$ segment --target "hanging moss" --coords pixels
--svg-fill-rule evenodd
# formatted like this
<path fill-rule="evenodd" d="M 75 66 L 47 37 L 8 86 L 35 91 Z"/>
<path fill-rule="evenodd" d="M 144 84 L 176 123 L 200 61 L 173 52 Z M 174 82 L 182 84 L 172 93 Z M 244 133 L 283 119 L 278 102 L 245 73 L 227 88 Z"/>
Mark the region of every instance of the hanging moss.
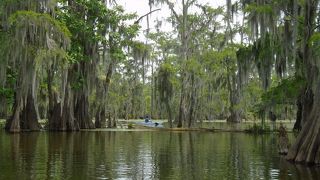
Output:
<path fill-rule="evenodd" d="M 54 8 L 56 5 L 56 0 L 36 0 L 38 1 L 32 0 L 2 0 L 0 3 L 0 12 L 2 23 L 1 23 L 5 29 L 8 29 L 9 23 L 8 21 L 9 17 L 17 11 L 20 10 L 31 11 L 38 12 L 42 12 L 42 13 L 46 11 L 49 12 L 54 12 Z"/>
<path fill-rule="evenodd" d="M 242 47 L 236 52 L 238 69 L 239 70 L 238 75 L 240 79 L 240 88 L 242 89 L 243 84 L 247 84 L 249 76 L 249 72 L 251 71 L 251 67 L 253 63 L 252 62 L 253 59 L 252 48 L 251 46 L 247 47 Z"/>
<path fill-rule="evenodd" d="M 144 59 L 148 59 L 148 58 L 150 55 L 150 47 L 145 44 L 146 43 L 136 41 L 132 43 L 132 48 L 134 59 L 139 60 Z"/>
<path fill-rule="evenodd" d="M 260 78 L 262 82 L 262 86 L 266 91 L 270 85 L 271 71 L 273 66 L 274 58 L 274 54 L 272 46 L 272 41 L 269 34 L 267 33 L 264 37 L 259 39 L 253 46 L 252 49 L 254 57 L 254 61 L 258 70 L 258 73 Z"/>
<path fill-rule="evenodd" d="M 25 38 L 28 37 L 30 38 L 28 43 L 33 43 L 37 45 L 46 46 L 50 49 L 51 43 L 49 38 L 53 38 L 54 41 L 59 42 L 62 47 L 66 49 L 70 42 L 70 38 L 71 34 L 65 25 L 51 17 L 50 15 L 41 13 L 37 13 L 32 11 L 18 11 L 9 17 L 9 22 L 11 27 L 15 29 L 17 38 L 22 42 L 25 42 Z"/>
<path fill-rule="evenodd" d="M 6 73 L 8 61 L 7 55 L 8 57 L 9 43 L 8 35 L 7 33 L 0 30 L 0 45 L 1 43 L 0 50 L 0 88 L 4 88 L 6 81 Z"/>
<path fill-rule="evenodd" d="M 159 90 L 160 100 L 163 102 L 170 100 L 173 94 L 173 89 L 172 78 L 174 71 L 174 70 L 171 64 L 169 63 L 165 63 L 160 66 L 158 74 L 158 87 L 157 89 Z"/>
<path fill-rule="evenodd" d="M 54 1 L 46 0 L 35 1 L 33 0 L 20 1 L 12 0 L 5 0 L 0 3 L 0 7 L 2 11 L 1 16 L 1 24 L 6 34 L 8 41 L 7 56 L 4 56 L 8 64 L 12 64 L 17 71 L 14 110 L 12 118 L 7 121 L 7 129 L 11 131 L 20 131 L 20 128 L 31 128 L 35 130 L 39 128 L 37 124 L 36 114 L 31 115 L 25 115 L 29 111 L 25 108 L 31 108 L 32 112 L 36 113 L 36 104 L 40 76 L 36 74 L 43 73 L 45 68 L 52 68 L 54 64 L 65 64 L 62 59 L 66 59 L 66 55 L 65 50 L 69 47 L 71 34 L 65 26 L 47 13 L 53 13 Z"/>

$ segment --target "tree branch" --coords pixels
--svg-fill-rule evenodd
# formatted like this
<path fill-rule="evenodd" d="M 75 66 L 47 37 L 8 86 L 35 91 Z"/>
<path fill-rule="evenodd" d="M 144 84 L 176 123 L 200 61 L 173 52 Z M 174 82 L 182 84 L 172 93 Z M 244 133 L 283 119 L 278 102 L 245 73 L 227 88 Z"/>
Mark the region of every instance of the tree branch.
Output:
<path fill-rule="evenodd" d="M 303 22 L 299 20 L 299 19 L 289 12 L 285 10 L 283 10 L 284 14 L 291 17 L 291 18 L 301 24 L 303 24 Z"/>
<path fill-rule="evenodd" d="M 202 23 L 200 23 L 200 27 L 197 29 L 192 29 L 191 27 L 189 33 L 193 33 L 202 31 L 204 29 L 209 26 L 209 25 L 213 20 L 214 19 L 215 19 L 218 14 L 219 13 L 215 13 L 213 14 L 207 13 L 206 9 L 203 7 L 201 7 L 203 11 L 203 14 L 200 14 L 200 16 L 207 17 L 209 16 L 209 18 L 206 22 Z"/>
<path fill-rule="evenodd" d="M 172 12 L 175 17 L 180 24 L 182 24 L 182 23 L 177 12 L 174 10 L 173 6 L 172 2 L 171 4 L 168 0 L 165 0 L 166 4 L 170 7 L 169 8 Z"/>
<path fill-rule="evenodd" d="M 189 0 L 191 1 L 188 0 L 186 4 L 187 6 L 188 7 L 192 5 L 192 4 L 196 2 L 196 0 Z"/>
<path fill-rule="evenodd" d="M 158 9 L 154 9 L 156 10 L 151 11 L 148 13 L 138 18 L 134 23 L 134 24 L 138 24 L 143 18 L 153 13 L 154 12 L 161 10 L 160 8 Z"/>

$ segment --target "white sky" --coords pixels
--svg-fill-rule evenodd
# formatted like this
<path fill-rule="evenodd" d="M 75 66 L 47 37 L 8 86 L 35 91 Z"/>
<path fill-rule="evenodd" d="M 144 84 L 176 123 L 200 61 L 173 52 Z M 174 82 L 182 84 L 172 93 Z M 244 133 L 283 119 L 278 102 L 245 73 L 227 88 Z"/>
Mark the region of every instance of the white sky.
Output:
<path fill-rule="evenodd" d="M 125 8 L 126 11 L 131 12 L 136 12 L 139 17 L 144 15 L 148 13 L 149 9 L 148 0 L 117 0 L 117 3 Z M 162 10 L 152 13 L 151 17 L 150 24 L 151 31 L 155 30 L 153 29 L 155 25 L 154 21 L 158 18 L 160 20 L 162 20 L 170 15 L 170 11 L 168 7 L 169 6 L 163 5 L 162 7 L 158 7 Z M 208 4 L 212 6 L 212 7 L 216 7 L 225 5 L 226 0 L 198 0 L 198 4 Z M 140 24 L 142 26 L 142 30 L 146 30 L 147 28 L 147 20 L 145 17 Z M 170 25 L 168 24 L 163 24 L 162 26 L 162 30 L 165 30 L 170 29 Z M 170 0 L 173 2 L 175 1 L 176 3 L 181 4 L 181 0 Z M 143 35 L 141 32 L 139 38 L 140 40 L 144 39 Z M 152 8 L 155 9 L 157 8 Z"/>

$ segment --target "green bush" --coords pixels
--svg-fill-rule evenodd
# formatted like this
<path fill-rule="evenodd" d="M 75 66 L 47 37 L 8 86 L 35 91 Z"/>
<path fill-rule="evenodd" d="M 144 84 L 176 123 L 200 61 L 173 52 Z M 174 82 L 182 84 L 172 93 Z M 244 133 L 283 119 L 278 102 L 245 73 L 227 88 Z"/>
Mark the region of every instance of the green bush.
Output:
<path fill-rule="evenodd" d="M 129 123 L 128 125 L 128 129 L 133 129 L 134 127 L 132 123 Z"/>

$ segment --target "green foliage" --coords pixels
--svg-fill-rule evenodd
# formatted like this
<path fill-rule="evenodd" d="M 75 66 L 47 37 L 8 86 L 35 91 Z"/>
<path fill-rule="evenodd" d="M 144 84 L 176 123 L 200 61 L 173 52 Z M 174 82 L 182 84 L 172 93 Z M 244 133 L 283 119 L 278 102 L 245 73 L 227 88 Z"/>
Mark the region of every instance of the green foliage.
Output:
<path fill-rule="evenodd" d="M 110 53 L 113 60 L 124 60 L 126 57 L 122 47 L 128 45 L 130 41 L 137 33 L 139 29 L 139 26 L 135 24 L 131 25 L 126 25 L 127 21 L 134 19 L 137 15 L 125 13 L 123 8 L 120 6 L 116 6 L 108 9 L 103 2 L 98 0 L 86 1 L 78 0 L 74 2 L 77 6 L 69 6 L 65 0 L 61 1 L 63 7 L 57 11 L 58 19 L 66 24 L 68 28 L 72 33 L 72 44 L 71 49 L 69 52 L 69 59 L 70 63 L 76 63 L 81 61 L 85 61 L 87 62 L 92 60 L 92 55 L 87 54 L 84 44 L 89 44 L 93 45 L 97 44 L 108 44 L 110 47 Z M 83 18 L 85 12 L 89 18 Z"/>
<path fill-rule="evenodd" d="M 164 63 L 160 66 L 158 74 L 158 87 L 160 98 L 161 101 L 167 103 L 169 102 L 173 95 L 173 86 L 172 79 L 174 75 L 175 71 L 173 66 L 169 63 Z"/>
<path fill-rule="evenodd" d="M 244 11 L 246 12 L 250 12 L 261 13 L 271 14 L 275 11 L 273 11 L 273 7 L 272 6 L 267 4 L 268 5 L 259 5 L 261 4 L 257 5 L 256 3 L 249 3 L 251 4 L 247 5 Z"/>
<path fill-rule="evenodd" d="M 144 58 L 145 59 L 149 59 L 150 55 L 151 47 L 142 42 L 136 41 L 132 41 L 130 45 L 132 49 L 133 52 L 133 56 L 135 60 L 140 60 Z"/>
<path fill-rule="evenodd" d="M 313 34 L 309 41 L 309 43 L 312 48 L 313 52 L 316 57 L 320 57 L 320 33 L 318 32 L 317 32 Z M 318 64 L 318 67 L 320 67 L 320 64 Z"/>
<path fill-rule="evenodd" d="M 76 73 L 76 75 L 75 82 L 74 80 L 71 84 L 71 88 L 74 90 L 79 90 L 83 88 L 85 82 L 84 78 L 80 73 Z"/>
<path fill-rule="evenodd" d="M 16 69 L 12 68 L 14 67 L 8 66 L 7 65 L 6 77 L 6 81 L 7 85 L 12 86 L 14 86 L 16 84 L 17 78 L 17 74 Z"/>
<path fill-rule="evenodd" d="M 195 75 L 200 78 L 202 77 L 200 76 L 204 76 L 204 74 L 202 70 L 203 69 L 202 65 L 198 59 L 194 57 L 195 58 L 191 58 L 188 62 L 187 60 L 186 67 L 186 72 L 190 73 L 191 74 Z"/>
<path fill-rule="evenodd" d="M 236 54 L 237 58 L 238 74 L 239 77 L 241 82 L 242 83 L 240 88 L 242 88 L 242 84 L 248 83 L 247 82 L 247 78 L 248 80 L 249 75 L 252 65 L 251 66 L 253 60 L 253 56 L 252 47 L 250 46 L 246 47 L 241 47 L 237 50 Z"/>
<path fill-rule="evenodd" d="M 264 91 L 259 83 L 258 79 L 254 79 L 256 80 L 251 80 L 243 89 L 243 97 L 240 102 L 240 105 L 243 109 L 246 114 L 247 118 L 250 120 L 254 119 L 254 117 L 252 116 L 258 115 L 259 110 L 260 110 L 261 98 L 261 97 L 264 92 Z"/>
<path fill-rule="evenodd" d="M 39 13 L 32 11 L 18 11 L 9 17 L 9 24 L 17 26 L 17 28 L 21 28 L 21 27 L 26 25 L 26 23 L 30 25 L 37 25 L 42 28 L 44 26 L 45 30 L 50 31 L 49 27 L 50 28 L 53 28 L 51 27 L 58 29 L 54 32 L 57 32 L 62 33 L 65 37 L 69 38 L 71 35 L 70 31 L 68 29 L 64 24 L 59 21 L 58 21 L 53 18 L 49 14 Z"/>
<path fill-rule="evenodd" d="M 9 104 L 13 104 L 14 92 L 14 90 L 10 88 L 0 88 L 0 97 L 4 97 L 8 100 Z"/>
<path fill-rule="evenodd" d="M 273 52 L 273 44 L 271 36 L 268 32 L 266 35 L 255 42 L 252 48 L 253 53 L 254 57 L 254 61 L 258 70 L 258 73 L 260 78 L 262 82 L 262 87 L 266 90 L 270 85 L 270 80 L 274 57 Z"/>
<path fill-rule="evenodd" d="M 291 78 L 283 79 L 277 86 L 273 87 L 262 95 L 262 100 L 263 106 L 271 106 L 277 104 L 295 104 L 295 100 L 296 100 L 303 87 L 305 86 L 305 82 L 306 82 L 303 78 L 299 77 L 289 77 Z"/>
<path fill-rule="evenodd" d="M 0 48 L 0 62 L 1 64 L 5 64 L 6 60 L 7 62 L 6 58 L 8 51 L 10 43 L 8 42 L 10 41 L 9 34 L 7 32 L 3 31 L 2 32 L 0 28 L 0 45 L 1 43 Z"/>
<path fill-rule="evenodd" d="M 162 118 L 166 113 L 163 107 L 164 103 L 169 104 L 173 116 L 177 116 L 180 103 L 188 117 L 195 116 L 199 120 L 220 118 L 224 119 L 230 115 L 231 109 L 241 111 L 243 118 L 250 119 L 256 114 L 262 114 L 267 108 L 274 108 L 284 104 L 294 105 L 299 92 L 305 84 L 305 80 L 292 76 L 304 65 L 294 56 L 299 56 L 298 50 L 301 46 L 304 28 L 301 24 L 304 20 L 301 14 L 295 16 L 283 12 L 293 12 L 291 1 L 287 0 L 257 1 L 251 0 L 234 3 L 228 1 L 227 8 L 221 7 L 215 8 L 195 1 L 180 8 L 170 1 L 150 1 L 150 5 L 164 2 L 172 13 L 168 21 L 172 23 L 174 29 L 170 32 L 161 32 L 161 21 L 154 28 L 150 26 L 147 32 L 147 41 L 142 42 L 135 39 L 140 29 L 139 22 L 133 22 L 138 16 L 134 13 L 127 13 L 122 6 L 99 0 L 75 0 L 39 1 L 1 0 L 0 5 L 0 86 L 0 96 L 4 96 L 8 99 L 13 99 L 13 94 L 22 81 L 29 82 L 32 72 L 25 73 L 20 66 L 24 62 L 35 70 L 37 77 L 34 87 L 39 85 L 40 103 L 47 110 L 49 70 L 53 77 L 51 91 L 61 99 L 64 95 L 61 91 L 66 87 L 71 87 L 71 96 L 83 93 L 89 98 L 90 115 L 100 108 L 123 117 L 129 116 L 135 117 L 152 112 Z M 314 33 L 309 42 L 313 57 L 319 57 L 320 37 L 319 33 Z M 244 15 L 243 24 L 233 21 L 231 13 L 237 13 L 240 9 Z M 190 115 L 187 111 L 194 104 L 195 113 Z M 261 132 L 259 125 L 254 125 L 252 131 Z M 240 34 L 242 42 L 237 41 Z M 316 58 L 314 63 L 319 63 Z M 298 1 L 300 7 L 302 2 Z M 296 24 L 297 28 L 292 27 Z"/>
<path fill-rule="evenodd" d="M 131 123 L 128 124 L 128 129 L 133 129 L 134 127 L 135 126 Z"/>

